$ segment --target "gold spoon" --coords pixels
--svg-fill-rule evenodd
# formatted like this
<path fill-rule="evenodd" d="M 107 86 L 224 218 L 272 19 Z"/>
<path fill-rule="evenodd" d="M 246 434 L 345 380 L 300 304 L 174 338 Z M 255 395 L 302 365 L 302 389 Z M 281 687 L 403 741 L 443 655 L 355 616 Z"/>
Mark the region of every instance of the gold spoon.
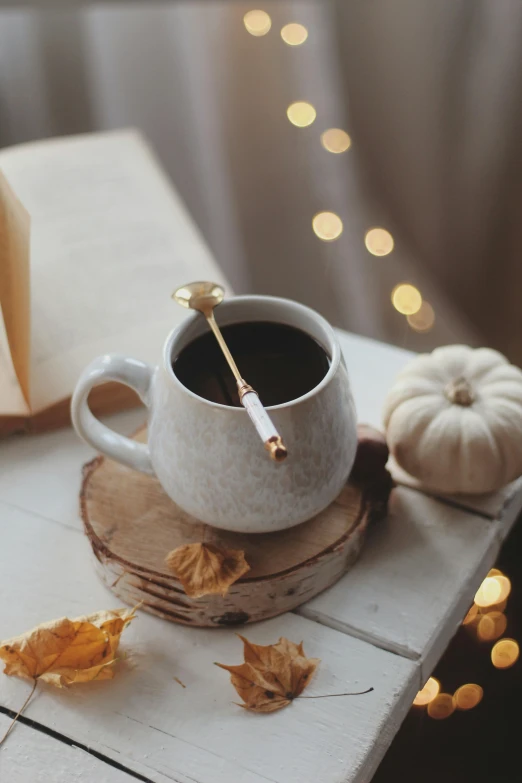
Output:
<path fill-rule="evenodd" d="M 183 307 L 201 312 L 205 317 L 219 344 L 229 366 L 236 380 L 240 401 L 246 410 L 272 459 L 278 463 L 287 458 L 287 450 L 280 436 L 263 406 L 257 393 L 242 377 L 215 320 L 213 310 L 224 300 L 224 289 L 217 284 L 210 282 L 193 282 L 179 288 L 172 294 L 172 298 Z"/>

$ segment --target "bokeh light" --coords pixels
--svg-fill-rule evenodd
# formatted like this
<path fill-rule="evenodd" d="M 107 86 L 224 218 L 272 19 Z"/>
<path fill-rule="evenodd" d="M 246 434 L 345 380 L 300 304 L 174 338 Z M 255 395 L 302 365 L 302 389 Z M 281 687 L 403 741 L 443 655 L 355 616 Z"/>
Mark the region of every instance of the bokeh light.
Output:
<path fill-rule="evenodd" d="M 494 666 L 499 669 L 506 669 L 512 666 L 517 660 L 519 656 L 519 644 L 513 639 L 504 638 L 499 640 L 493 647 L 491 651 L 491 659 Z"/>
<path fill-rule="evenodd" d="M 322 133 L 321 138 L 321 142 L 324 148 L 331 153 L 338 154 L 348 150 L 351 145 L 351 138 L 344 130 L 337 128 L 330 128 Z"/>
<path fill-rule="evenodd" d="M 501 594 L 502 588 L 497 576 L 491 577 L 487 576 L 484 580 L 475 595 L 474 602 L 481 608 L 491 606 L 497 603 L 501 600 Z"/>
<path fill-rule="evenodd" d="M 262 36 L 268 33 L 271 27 L 271 19 L 268 13 L 262 10 L 257 9 L 249 11 L 244 15 L 243 20 L 246 30 L 252 35 L 257 37 Z"/>
<path fill-rule="evenodd" d="M 290 23 L 281 28 L 281 36 L 284 42 L 291 46 L 296 46 L 305 42 L 308 36 L 308 29 L 301 24 L 297 23 Z"/>
<path fill-rule="evenodd" d="M 394 287 L 391 296 L 391 300 L 393 305 L 398 312 L 404 315 L 412 315 L 420 310 L 422 303 L 422 297 L 418 289 L 413 285 L 406 283 L 402 283 Z"/>
<path fill-rule="evenodd" d="M 503 574 L 500 570 L 496 568 L 491 568 L 487 575 L 488 577 L 499 576 L 503 576 Z"/>
<path fill-rule="evenodd" d="M 500 586 L 500 595 L 496 603 L 501 603 L 507 599 L 511 591 L 511 583 L 508 577 L 502 574 L 493 576 L 493 577 Z"/>
<path fill-rule="evenodd" d="M 435 698 L 435 699 L 428 704 L 427 711 L 429 716 L 434 719 L 439 720 L 447 718 L 455 712 L 455 702 L 452 695 L 445 693 L 439 693 Z"/>
<path fill-rule="evenodd" d="M 481 701 L 483 697 L 483 690 L 480 685 L 469 683 L 470 684 L 465 684 L 459 687 L 455 693 L 453 698 L 456 707 L 461 710 L 470 710 L 477 706 Z"/>
<path fill-rule="evenodd" d="M 494 611 L 493 612 L 489 612 L 480 617 L 477 628 L 477 636 L 482 641 L 493 641 L 500 638 L 505 632 L 507 625 L 507 618 L 501 611 Z"/>
<path fill-rule="evenodd" d="M 287 110 L 287 116 L 291 123 L 298 127 L 306 127 L 312 124 L 316 117 L 316 111 L 313 105 L 305 101 L 297 101 L 290 105 Z"/>
<path fill-rule="evenodd" d="M 394 245 L 394 241 L 392 235 L 385 229 L 376 227 L 368 230 L 365 236 L 365 243 L 366 247 L 371 254 L 378 256 L 384 256 L 392 252 Z"/>
<path fill-rule="evenodd" d="M 338 238 L 341 234 L 343 230 L 343 224 L 339 216 L 332 212 L 325 211 L 315 215 L 312 222 L 313 230 L 318 237 L 324 241 L 332 241 Z"/>
<path fill-rule="evenodd" d="M 433 308 L 430 303 L 424 300 L 419 310 L 413 314 L 407 315 L 407 319 L 408 323 L 413 330 L 419 332 L 426 332 L 432 329 L 435 321 L 435 314 Z"/>
<path fill-rule="evenodd" d="M 417 694 L 413 702 L 414 705 L 419 706 L 425 706 L 435 699 L 439 693 L 440 689 L 440 683 L 434 677 L 430 677 L 422 689 Z"/>

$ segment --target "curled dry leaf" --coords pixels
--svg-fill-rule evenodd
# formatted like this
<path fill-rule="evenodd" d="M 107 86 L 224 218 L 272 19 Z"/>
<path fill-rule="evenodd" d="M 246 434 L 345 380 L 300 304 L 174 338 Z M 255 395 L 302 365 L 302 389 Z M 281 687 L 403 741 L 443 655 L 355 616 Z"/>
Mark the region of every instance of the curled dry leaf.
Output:
<path fill-rule="evenodd" d="M 76 683 L 113 678 L 113 666 L 122 631 L 135 618 L 135 609 L 116 609 L 118 610 L 101 611 L 91 615 L 74 619 L 62 618 L 45 623 L 19 636 L 0 643 L 0 659 L 5 662 L 4 673 L 11 676 L 44 681 L 59 687 L 67 686 Z"/>
<path fill-rule="evenodd" d="M 225 550 L 211 544 L 198 543 L 181 546 L 169 552 L 166 558 L 166 563 L 180 581 L 187 595 L 192 598 L 199 598 L 208 594 L 217 594 L 226 595 L 230 586 L 251 569 L 242 550 Z"/>
<path fill-rule="evenodd" d="M 263 713 L 273 712 L 285 707 L 301 694 L 313 675 L 320 661 L 316 658 L 307 658 L 304 653 L 302 641 L 298 646 L 282 636 L 275 645 L 262 646 L 253 644 L 243 637 L 239 636 L 244 644 L 244 664 L 233 666 L 217 663 L 216 665 L 230 672 L 232 684 L 245 703 L 238 705 L 254 712 Z"/>

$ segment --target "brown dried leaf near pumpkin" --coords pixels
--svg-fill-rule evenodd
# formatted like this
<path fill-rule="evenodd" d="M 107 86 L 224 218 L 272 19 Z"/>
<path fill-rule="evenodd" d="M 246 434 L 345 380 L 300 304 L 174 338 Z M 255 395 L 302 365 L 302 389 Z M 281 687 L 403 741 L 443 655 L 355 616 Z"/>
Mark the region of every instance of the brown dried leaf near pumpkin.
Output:
<path fill-rule="evenodd" d="M 70 619 L 65 617 L 42 624 L 21 635 L 0 643 L 0 659 L 5 662 L 4 674 L 37 681 L 44 681 L 61 688 L 76 683 L 110 679 L 114 676 L 113 666 L 121 635 L 125 627 L 135 618 L 135 609 L 118 609 L 98 612 L 92 615 Z"/>
<path fill-rule="evenodd" d="M 192 598 L 199 598 L 208 594 L 217 594 L 226 595 L 230 586 L 251 569 L 242 550 L 225 550 L 211 544 L 201 543 L 194 543 L 181 546 L 171 551 L 166 558 L 166 563 L 180 581 L 187 595 Z"/>
<path fill-rule="evenodd" d="M 316 658 L 307 658 L 304 653 L 302 642 L 298 645 L 281 636 L 277 644 L 267 646 L 255 645 L 239 634 L 244 646 L 244 663 L 236 666 L 216 663 L 216 665 L 230 672 L 232 684 L 244 703 L 237 705 L 256 713 L 270 713 L 286 707 L 301 694 L 313 675 L 320 661 Z"/>

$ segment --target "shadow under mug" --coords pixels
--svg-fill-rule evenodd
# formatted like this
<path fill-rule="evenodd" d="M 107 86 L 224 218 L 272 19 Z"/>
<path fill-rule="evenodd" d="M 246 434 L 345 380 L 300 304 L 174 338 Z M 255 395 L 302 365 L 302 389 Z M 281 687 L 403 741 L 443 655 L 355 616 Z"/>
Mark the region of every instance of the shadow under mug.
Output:
<path fill-rule="evenodd" d="M 216 308 L 215 317 L 220 326 L 242 322 L 268 321 L 293 326 L 313 337 L 330 356 L 330 367 L 319 384 L 301 397 L 267 408 L 288 449 L 288 457 L 283 463 L 276 463 L 270 459 L 245 410 L 213 402 L 196 395 L 179 381 L 172 368 L 172 361 L 187 344 L 209 328 L 200 313 L 191 314 L 167 337 L 160 365 L 155 368 L 139 360 L 116 354 L 102 355 L 85 368 L 76 386 L 71 406 L 73 424 L 78 434 L 102 453 L 130 467 L 157 477 L 166 493 L 182 509 L 207 524 L 232 531 L 251 533 L 267 533 L 291 527 L 311 518 L 329 505 L 337 496 L 347 480 L 354 461 L 357 442 L 355 409 L 347 371 L 334 330 L 324 318 L 310 308 L 293 301 L 275 297 L 251 295 L 229 298 Z M 92 387 L 108 381 L 119 381 L 135 390 L 148 409 L 148 444 L 142 444 L 116 433 L 94 417 L 88 406 L 87 398 Z"/>

